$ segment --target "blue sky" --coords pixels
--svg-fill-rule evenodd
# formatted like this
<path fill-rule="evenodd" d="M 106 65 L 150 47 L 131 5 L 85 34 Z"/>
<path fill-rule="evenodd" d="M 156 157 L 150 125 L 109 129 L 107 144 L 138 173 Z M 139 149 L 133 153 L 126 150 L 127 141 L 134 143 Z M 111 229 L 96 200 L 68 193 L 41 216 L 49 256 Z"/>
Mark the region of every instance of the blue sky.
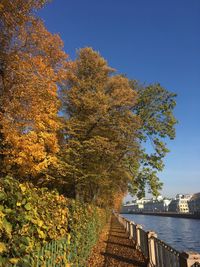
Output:
<path fill-rule="evenodd" d="M 171 151 L 165 159 L 166 168 L 159 176 L 164 183 L 163 195 L 172 196 L 177 193 L 192 193 L 200 190 L 200 89 L 200 0 L 150 0 L 83 0 L 55 0 L 38 13 L 52 33 L 59 33 L 65 44 L 65 50 L 71 58 L 75 58 L 76 50 L 82 47 L 90 46 L 99 51 L 112 67 L 132 78 L 148 83 L 158 82 L 167 89 L 178 94 L 175 114 L 179 122 L 177 126 L 177 135 L 175 140 L 168 143 Z"/>

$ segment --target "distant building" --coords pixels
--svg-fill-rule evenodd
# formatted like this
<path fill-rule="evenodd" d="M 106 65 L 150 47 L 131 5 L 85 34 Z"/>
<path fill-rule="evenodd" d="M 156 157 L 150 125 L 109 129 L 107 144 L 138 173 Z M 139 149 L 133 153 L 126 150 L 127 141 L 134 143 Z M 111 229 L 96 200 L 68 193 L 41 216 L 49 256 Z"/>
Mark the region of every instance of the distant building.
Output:
<path fill-rule="evenodd" d="M 169 205 L 171 201 L 171 199 L 164 199 L 158 198 L 160 199 L 152 200 L 149 202 L 144 204 L 144 211 L 155 212 L 167 212 L 168 210 Z"/>
<path fill-rule="evenodd" d="M 162 201 L 163 200 L 163 196 L 161 195 L 158 196 L 153 198 L 153 200 Z"/>
<path fill-rule="evenodd" d="M 175 198 L 175 199 L 179 199 L 183 198 L 183 194 L 177 194 Z"/>
<path fill-rule="evenodd" d="M 123 206 L 121 212 L 127 213 L 136 212 L 169 212 L 186 213 L 190 213 L 188 212 L 194 213 L 199 212 L 200 214 L 200 192 L 198 193 L 193 195 L 189 194 L 177 194 L 175 198 L 176 199 L 171 199 L 161 197 L 163 196 L 154 197 L 151 199 L 141 198 L 143 199 L 136 199 L 131 202 L 133 203 L 128 203 L 124 205 Z"/>
<path fill-rule="evenodd" d="M 192 213 L 200 213 L 200 192 L 195 194 L 194 194 L 188 203 L 189 207 L 189 211 Z"/>
<path fill-rule="evenodd" d="M 152 199 L 141 198 L 143 199 L 136 199 L 131 202 L 133 203 L 128 203 L 122 206 L 122 212 L 128 213 L 135 212 L 147 211 L 156 212 L 164 212 L 168 211 L 168 207 L 170 202 L 171 202 L 171 199 L 167 199 L 163 198 L 161 195 L 157 197 L 153 197 Z"/>
<path fill-rule="evenodd" d="M 151 200 L 143 198 L 141 199 L 136 199 L 132 201 L 134 202 L 127 204 L 123 205 L 121 213 L 122 212 L 136 212 L 134 211 L 138 212 L 143 210 L 144 208 L 144 203 L 146 203 L 150 201 Z"/>
<path fill-rule="evenodd" d="M 169 212 L 188 213 L 189 211 L 188 201 L 192 198 L 191 197 L 193 196 L 188 194 L 184 195 L 179 194 L 175 196 L 177 197 L 171 201 L 169 205 Z"/>

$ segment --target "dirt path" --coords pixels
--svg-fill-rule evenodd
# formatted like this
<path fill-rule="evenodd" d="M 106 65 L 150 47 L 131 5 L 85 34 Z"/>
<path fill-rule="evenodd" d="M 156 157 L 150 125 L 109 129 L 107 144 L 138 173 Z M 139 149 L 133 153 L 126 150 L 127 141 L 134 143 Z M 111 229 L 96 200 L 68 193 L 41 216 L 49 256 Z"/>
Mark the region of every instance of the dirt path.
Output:
<path fill-rule="evenodd" d="M 104 255 L 106 251 L 107 243 L 106 243 L 108 239 L 110 228 L 110 223 L 108 223 L 104 228 L 102 233 L 101 234 L 98 242 L 93 249 L 91 253 L 91 255 L 89 259 L 86 267 L 104 267 L 104 263 L 105 259 Z"/>
<path fill-rule="evenodd" d="M 122 267 L 146 267 L 144 260 L 140 252 L 135 249 L 133 241 L 129 239 L 128 235 L 118 221 L 114 215 L 111 220 L 111 223 L 109 229 L 108 226 L 102 234 L 98 243 L 95 247 L 88 263 L 88 267 Z"/>

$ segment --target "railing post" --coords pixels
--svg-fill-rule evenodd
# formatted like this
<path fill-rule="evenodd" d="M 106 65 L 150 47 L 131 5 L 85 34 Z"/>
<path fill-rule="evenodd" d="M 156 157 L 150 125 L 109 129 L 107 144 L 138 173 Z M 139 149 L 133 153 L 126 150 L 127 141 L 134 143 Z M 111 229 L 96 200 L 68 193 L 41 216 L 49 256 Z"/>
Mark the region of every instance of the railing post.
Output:
<path fill-rule="evenodd" d="M 122 222 L 125 229 L 125 221 L 124 217 L 122 217 Z"/>
<path fill-rule="evenodd" d="M 125 219 L 125 230 L 127 233 L 127 221 Z"/>
<path fill-rule="evenodd" d="M 197 263 L 200 263 L 200 254 L 199 254 L 195 252 L 184 252 L 180 254 L 180 267 L 189 267 L 196 266 L 193 264 Z"/>
<path fill-rule="evenodd" d="M 129 222 L 130 221 L 126 220 L 126 232 L 129 233 L 129 226 L 130 228 Z"/>
<path fill-rule="evenodd" d="M 122 217 L 122 223 L 125 228 L 124 221 L 124 217 Z"/>
<path fill-rule="evenodd" d="M 148 239 L 148 250 L 149 254 L 148 267 L 156 266 L 156 259 L 155 246 L 154 241 L 155 243 L 154 237 L 157 238 L 157 234 L 156 233 L 152 231 L 148 231 L 147 233 Z"/>
<path fill-rule="evenodd" d="M 122 219 L 120 215 L 119 215 L 118 219 L 120 223 L 121 225 L 122 223 Z"/>
<path fill-rule="evenodd" d="M 132 221 L 130 221 L 130 230 L 129 239 L 133 239 L 133 228 L 134 222 Z"/>
<path fill-rule="evenodd" d="M 138 224 L 136 224 L 136 249 L 140 249 L 141 244 L 140 235 L 140 229 L 142 229 L 142 226 Z"/>

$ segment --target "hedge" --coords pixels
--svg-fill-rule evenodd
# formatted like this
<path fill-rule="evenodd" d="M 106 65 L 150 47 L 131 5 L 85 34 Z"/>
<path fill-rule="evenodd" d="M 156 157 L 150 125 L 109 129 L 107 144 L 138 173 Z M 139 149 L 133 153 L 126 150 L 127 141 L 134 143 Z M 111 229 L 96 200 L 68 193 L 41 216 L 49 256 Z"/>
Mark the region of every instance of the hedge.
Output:
<path fill-rule="evenodd" d="M 36 188 L 30 183 L 21 183 L 15 179 L 9 176 L 0 179 L 0 266 L 11 266 L 15 264 L 22 266 L 23 259 L 37 251 L 46 244 L 54 240 L 68 240 L 70 248 L 71 263 L 75 266 L 79 267 L 84 266 L 92 248 L 96 242 L 104 224 L 106 223 L 107 215 L 106 211 L 95 206 L 83 204 L 67 198 L 55 191 L 50 191 L 46 188 Z"/>

